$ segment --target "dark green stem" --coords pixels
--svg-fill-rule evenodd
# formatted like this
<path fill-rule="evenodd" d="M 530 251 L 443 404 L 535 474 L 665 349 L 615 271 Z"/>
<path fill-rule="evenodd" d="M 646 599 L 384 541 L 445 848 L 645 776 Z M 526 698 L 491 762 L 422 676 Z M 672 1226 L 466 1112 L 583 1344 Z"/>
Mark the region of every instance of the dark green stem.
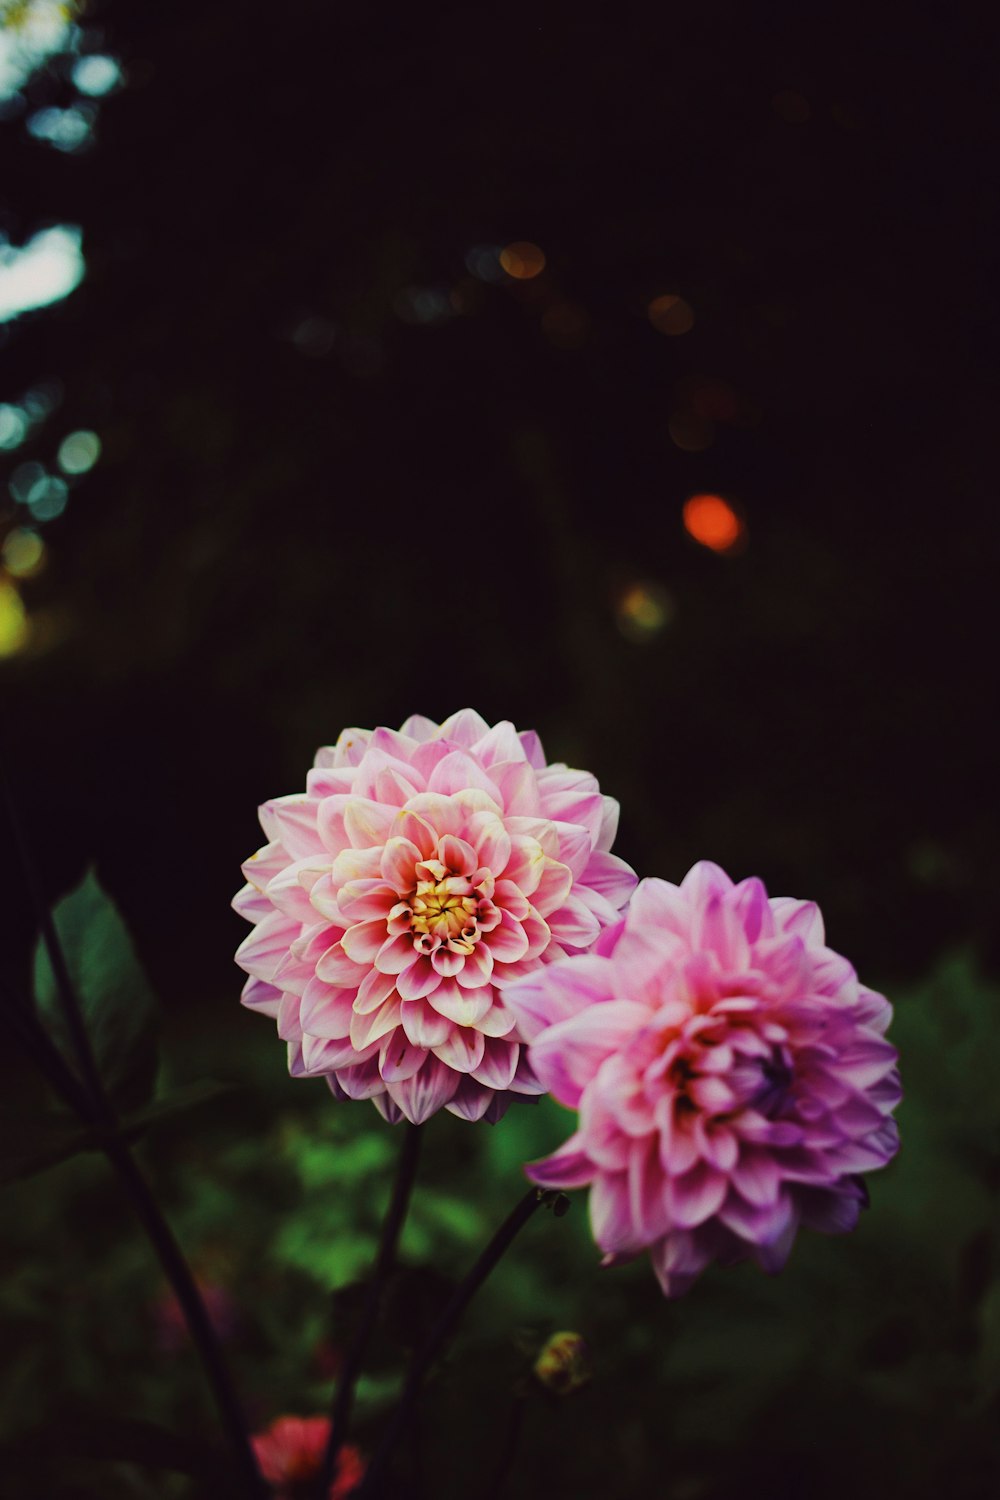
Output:
<path fill-rule="evenodd" d="M 394 1447 L 409 1425 L 426 1375 L 448 1342 L 469 1302 L 500 1260 L 520 1231 L 543 1203 L 557 1200 L 558 1194 L 538 1188 L 532 1188 L 508 1216 L 452 1296 L 429 1335 L 412 1360 L 401 1397 L 357 1494 L 360 1499 L 371 1500 L 380 1494 L 384 1473 Z"/>
<path fill-rule="evenodd" d="M 331 1427 L 316 1493 L 324 1500 L 334 1479 L 339 1452 L 348 1432 L 356 1382 L 360 1374 L 370 1341 L 376 1327 L 386 1287 L 396 1263 L 396 1251 L 416 1176 L 422 1140 L 422 1127 L 406 1122 L 393 1191 L 383 1225 L 378 1256 L 369 1286 L 361 1318 L 344 1363 L 337 1386 L 332 1412 Z"/>

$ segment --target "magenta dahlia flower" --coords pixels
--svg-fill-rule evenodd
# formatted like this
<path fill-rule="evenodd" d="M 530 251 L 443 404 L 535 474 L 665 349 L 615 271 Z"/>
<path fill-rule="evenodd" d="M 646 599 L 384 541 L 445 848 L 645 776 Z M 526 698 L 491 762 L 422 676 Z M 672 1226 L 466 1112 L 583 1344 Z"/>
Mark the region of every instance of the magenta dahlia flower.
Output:
<path fill-rule="evenodd" d="M 558 958 L 587 950 L 607 926 L 616 922 L 637 881 L 630 867 L 609 852 L 617 825 L 618 803 L 600 793 L 594 776 L 546 762 L 538 737 L 504 721 L 491 728 L 472 710 L 463 710 L 439 725 L 414 715 L 400 729 L 345 730 L 335 747 L 320 750 L 305 793 L 275 799 L 259 809 L 268 844 L 242 866 L 248 882 L 233 904 L 255 926 L 236 954 L 249 976 L 242 1002 L 275 1018 L 295 1076 L 326 1075 L 336 1097 L 373 1100 L 386 1118 L 421 1122 L 441 1107 L 467 1119 L 499 1118 L 512 1096 L 544 1093 L 531 1068 L 515 1018 L 502 999 L 507 986 Z"/>
<path fill-rule="evenodd" d="M 530 1178 L 548 1188 L 590 1187 L 590 1226 L 610 1265 L 648 1250 L 665 1295 L 681 1295 L 711 1260 L 731 1263 L 751 1256 L 771 1273 L 784 1266 L 799 1224 L 831 1233 L 853 1229 L 867 1197 L 861 1173 L 883 1166 L 896 1152 L 899 1137 L 891 1113 L 900 1097 L 895 1050 L 883 1036 L 892 1014 L 888 1000 L 860 985 L 851 964 L 825 946 L 822 918 L 815 904 L 786 898 L 769 898 L 759 879 L 734 883 L 715 864 L 696 864 L 679 887 L 657 879 L 641 881 L 623 921 L 606 931 L 591 954 L 550 965 L 504 995 L 531 1050 L 532 1067 L 544 1087 L 579 1115 L 577 1132 L 550 1157 L 528 1168 Z"/>

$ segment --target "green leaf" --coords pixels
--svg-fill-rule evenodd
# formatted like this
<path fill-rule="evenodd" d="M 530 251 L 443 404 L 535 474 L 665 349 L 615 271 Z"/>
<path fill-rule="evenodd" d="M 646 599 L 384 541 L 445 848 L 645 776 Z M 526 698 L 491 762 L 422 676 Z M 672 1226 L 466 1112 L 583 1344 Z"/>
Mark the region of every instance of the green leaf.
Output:
<path fill-rule="evenodd" d="M 0 1183 L 37 1173 L 95 1145 L 94 1133 L 84 1129 L 71 1117 L 61 1114 L 28 1116 L 20 1112 L 4 1111 L 0 1113 Z"/>
<path fill-rule="evenodd" d="M 214 1079 L 202 1079 L 180 1086 L 163 1096 L 154 1099 L 140 1109 L 130 1112 L 122 1122 L 123 1132 L 127 1135 L 138 1134 L 149 1126 L 158 1124 L 232 1091 L 235 1085 Z"/>
<path fill-rule="evenodd" d="M 156 1067 L 155 1035 L 157 1007 L 122 918 L 90 870 L 79 887 L 54 908 L 53 917 L 101 1078 L 112 1100 L 123 1108 L 136 1108 L 146 1103 L 152 1092 Z M 70 1067 L 79 1070 L 49 958 L 41 938 L 35 948 L 34 974 L 36 1003 L 42 1020 Z"/>

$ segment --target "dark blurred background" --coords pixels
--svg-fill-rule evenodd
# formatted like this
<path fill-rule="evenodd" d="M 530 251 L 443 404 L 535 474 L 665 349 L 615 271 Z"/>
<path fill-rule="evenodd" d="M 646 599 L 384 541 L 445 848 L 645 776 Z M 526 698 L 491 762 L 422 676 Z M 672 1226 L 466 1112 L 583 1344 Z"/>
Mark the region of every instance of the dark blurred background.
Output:
<path fill-rule="evenodd" d="M 397 724 L 414 710 L 441 718 L 461 705 L 541 731 L 549 756 L 592 769 L 624 809 L 618 850 L 641 871 L 676 879 L 700 856 L 822 904 L 831 940 L 874 985 L 914 988 L 959 949 L 995 967 L 995 748 L 991 719 L 996 557 L 996 43 L 986 12 L 912 8 L 894 21 L 877 7 L 576 5 L 383 7 L 93 3 L 78 12 L 39 2 L 5 4 L 0 63 L 0 448 L 0 714 L 9 773 L 52 900 L 93 864 L 127 917 L 177 1039 L 205 1020 L 238 1073 L 242 1038 L 263 1024 L 239 1017 L 232 951 L 243 929 L 226 907 L 257 836 L 255 804 L 301 786 L 314 750 L 348 725 Z M 0 867 L 7 952 L 26 959 L 34 932 L 20 877 L 9 858 Z M 770 1493 L 818 1494 L 794 1469 Z"/>

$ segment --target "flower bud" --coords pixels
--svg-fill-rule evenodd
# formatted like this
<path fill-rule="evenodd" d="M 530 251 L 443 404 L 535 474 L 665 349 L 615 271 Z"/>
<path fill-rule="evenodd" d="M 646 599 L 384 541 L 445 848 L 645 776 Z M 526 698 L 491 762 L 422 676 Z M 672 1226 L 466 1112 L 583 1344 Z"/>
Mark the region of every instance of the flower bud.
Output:
<path fill-rule="evenodd" d="M 583 1386 L 593 1377 L 593 1367 L 588 1346 L 580 1334 L 570 1331 L 561 1331 L 552 1335 L 543 1346 L 534 1363 L 533 1372 L 539 1383 L 552 1393 L 562 1396 L 570 1394 Z"/>

